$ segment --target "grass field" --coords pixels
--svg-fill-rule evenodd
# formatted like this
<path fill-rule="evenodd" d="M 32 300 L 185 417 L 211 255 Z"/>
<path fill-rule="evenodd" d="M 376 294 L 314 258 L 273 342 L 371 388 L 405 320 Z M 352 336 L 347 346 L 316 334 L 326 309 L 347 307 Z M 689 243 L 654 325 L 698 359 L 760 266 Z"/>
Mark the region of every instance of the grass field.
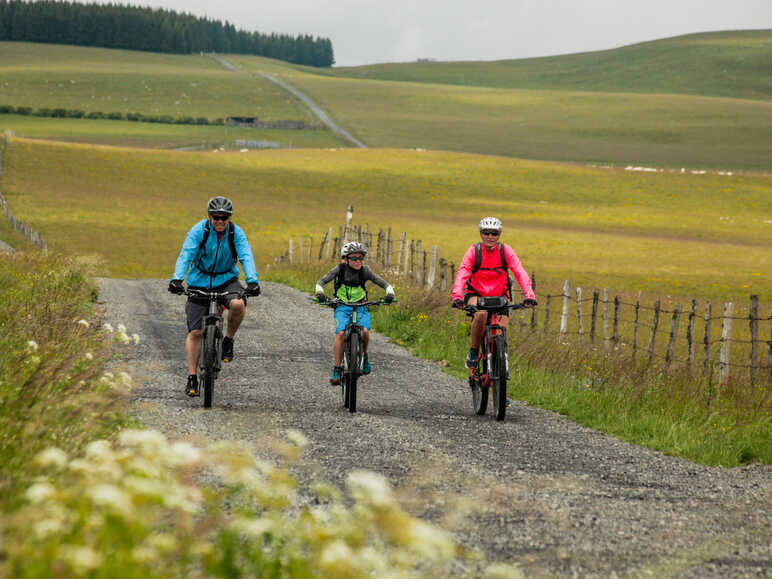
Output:
<path fill-rule="evenodd" d="M 669 94 L 648 95 L 624 93 L 505 89 L 328 77 L 287 68 L 283 76 L 326 108 L 334 118 L 361 140 L 372 147 L 424 148 L 587 163 L 642 164 L 665 167 L 722 168 L 769 170 L 772 166 L 772 102 Z M 260 70 L 264 62 L 241 56 L 232 56 L 246 70 Z"/>
<path fill-rule="evenodd" d="M 353 203 L 357 222 L 407 232 L 409 238 L 422 239 L 425 248 L 437 243 L 443 256 L 456 261 L 476 238 L 476 223 L 484 213 L 499 215 L 505 223 L 504 240 L 515 247 L 529 271 L 536 271 L 542 283 L 557 286 L 566 278 L 574 283 L 661 295 L 747 300 L 748 293 L 772 296 L 772 223 L 772 179 L 765 175 L 731 175 L 676 173 L 644 173 L 453 153 L 380 150 L 306 150 L 241 153 L 177 153 L 11 139 L 6 151 L 1 187 L 13 212 L 39 230 L 52 248 L 74 254 L 94 254 L 102 258 L 104 275 L 135 277 L 168 277 L 186 230 L 203 215 L 206 200 L 215 192 L 227 193 L 236 203 L 235 221 L 246 228 L 260 268 L 285 250 L 289 237 L 313 235 L 318 242 L 323 232 L 342 221 L 346 205 Z"/>
<path fill-rule="evenodd" d="M 449 84 L 500 88 L 602 91 L 606 92 L 669 93 L 764 100 L 772 101 L 772 77 L 769 64 L 772 60 L 772 30 L 749 30 L 693 34 L 631 45 L 609 50 L 539 58 L 491 61 L 394 63 L 334 68 L 316 72 L 338 77 Z"/>
<path fill-rule="evenodd" d="M 21 137 L 132 147 L 171 149 L 185 147 L 200 147 L 205 150 L 222 146 L 228 149 L 241 149 L 244 145 L 241 141 L 266 141 L 284 148 L 341 147 L 343 142 L 328 130 L 257 129 L 232 126 L 210 126 L 167 124 L 108 120 L 98 120 L 55 118 L 15 115 L 0 115 L 0 132 L 8 130 Z"/>

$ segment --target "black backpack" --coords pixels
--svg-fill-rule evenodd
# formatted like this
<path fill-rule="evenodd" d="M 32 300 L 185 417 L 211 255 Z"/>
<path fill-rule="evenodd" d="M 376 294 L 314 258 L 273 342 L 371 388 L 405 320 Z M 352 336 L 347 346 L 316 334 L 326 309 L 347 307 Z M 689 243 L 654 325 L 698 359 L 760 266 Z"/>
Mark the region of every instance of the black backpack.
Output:
<path fill-rule="evenodd" d="M 336 275 L 334 281 L 334 296 L 337 297 L 337 293 L 339 288 L 343 285 L 343 281 L 344 273 L 346 268 L 346 264 L 340 264 L 338 273 Z M 358 275 L 358 281 L 356 287 L 360 287 L 365 288 L 365 296 L 367 296 L 367 292 L 365 286 L 366 282 L 364 272 L 364 266 L 357 271 Z"/>
<path fill-rule="evenodd" d="M 512 281 L 507 269 L 505 251 L 502 243 L 497 243 L 500 255 L 500 264 L 498 267 L 490 268 L 481 268 L 482 252 L 482 242 L 475 243 L 475 259 L 472 268 L 472 272 L 466 284 L 468 289 L 474 291 L 470 284 L 472 276 L 479 270 L 496 271 L 501 271 L 507 275 L 507 294 L 511 297 Z"/>
<path fill-rule="evenodd" d="M 196 268 L 203 273 L 212 276 L 229 272 L 230 268 L 223 271 L 206 270 L 201 267 L 201 262 L 206 252 L 205 247 L 211 230 L 209 220 L 207 220 L 205 224 L 204 234 L 199 246 L 198 252 L 200 255 Z M 227 235 L 228 243 L 234 263 L 238 262 L 238 256 L 235 245 L 235 225 L 230 223 Z"/>

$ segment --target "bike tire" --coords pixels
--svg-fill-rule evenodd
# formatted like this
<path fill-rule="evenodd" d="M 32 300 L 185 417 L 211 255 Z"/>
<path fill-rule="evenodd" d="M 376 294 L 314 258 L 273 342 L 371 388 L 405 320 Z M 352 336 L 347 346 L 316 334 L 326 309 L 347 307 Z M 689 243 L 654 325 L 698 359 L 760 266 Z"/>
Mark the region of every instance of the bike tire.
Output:
<path fill-rule="evenodd" d="M 506 415 L 507 385 L 506 341 L 503 336 L 499 335 L 494 338 L 492 352 L 492 371 L 491 380 L 493 388 L 493 408 L 495 415 L 496 421 L 503 421 Z"/>
<path fill-rule="evenodd" d="M 357 383 L 358 379 L 361 353 L 360 337 L 358 333 L 352 332 L 349 337 L 347 351 L 347 356 L 348 362 L 347 367 L 343 370 L 347 373 L 346 390 L 346 399 L 349 412 L 353 413 L 356 412 L 357 392 Z"/>
<path fill-rule="evenodd" d="M 469 378 L 469 382 L 472 393 L 473 411 L 474 409 L 475 414 L 482 416 L 486 413 L 488 404 L 488 397 L 489 389 L 482 387 L 479 375 L 476 373 Z"/>
<path fill-rule="evenodd" d="M 204 407 L 209 409 L 212 405 L 217 351 L 216 334 L 215 327 L 211 326 L 207 330 L 204 335 L 202 347 L 204 351 L 203 388 L 204 392 Z"/>

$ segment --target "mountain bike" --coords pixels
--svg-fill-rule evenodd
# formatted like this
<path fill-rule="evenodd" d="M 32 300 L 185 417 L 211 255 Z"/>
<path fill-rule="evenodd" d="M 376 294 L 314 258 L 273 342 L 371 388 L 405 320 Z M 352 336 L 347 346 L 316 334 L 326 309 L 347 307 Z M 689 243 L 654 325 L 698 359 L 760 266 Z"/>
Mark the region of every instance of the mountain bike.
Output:
<path fill-rule="evenodd" d="M 201 346 L 198 369 L 199 384 L 203 386 L 204 396 L 204 408 L 210 408 L 212 404 L 214 384 L 222 365 L 221 361 L 223 332 L 223 312 L 225 305 L 219 302 L 234 292 L 219 292 L 187 288 L 184 293 L 188 296 L 207 300 L 209 304 L 208 309 L 208 314 L 202 317 L 202 331 Z M 244 299 L 244 291 L 234 295 L 234 299 Z"/>
<path fill-rule="evenodd" d="M 508 354 L 506 328 L 498 323 L 502 311 L 521 309 L 527 307 L 522 303 L 508 303 L 507 298 L 503 296 L 496 297 L 479 297 L 476 306 L 468 305 L 463 308 L 472 318 L 478 310 L 486 310 L 488 314 L 476 365 L 470 372 L 469 383 L 472 394 L 474 412 L 478 415 L 484 415 L 487 410 L 489 394 L 492 398 L 492 409 L 497 421 L 505 420 L 507 404 L 507 382 L 509 377 Z"/>
<path fill-rule="evenodd" d="M 333 308 L 342 305 L 353 307 L 351 320 L 345 329 L 345 339 L 342 362 L 341 385 L 341 393 L 344 406 L 352 413 L 356 412 L 357 396 L 357 384 L 359 376 L 362 375 L 363 355 L 363 332 L 364 328 L 357 323 L 357 308 L 364 306 L 373 306 L 388 305 L 397 301 L 387 302 L 383 300 L 363 302 L 347 302 L 337 299 L 319 303 Z"/>

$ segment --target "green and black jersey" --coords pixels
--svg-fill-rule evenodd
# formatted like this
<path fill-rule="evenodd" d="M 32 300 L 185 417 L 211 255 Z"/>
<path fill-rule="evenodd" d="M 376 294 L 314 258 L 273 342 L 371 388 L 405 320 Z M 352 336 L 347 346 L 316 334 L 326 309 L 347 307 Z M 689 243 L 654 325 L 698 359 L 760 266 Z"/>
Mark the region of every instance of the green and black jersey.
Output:
<path fill-rule="evenodd" d="M 317 281 L 317 286 L 322 287 L 334 279 L 336 280 L 335 287 L 335 297 L 341 300 L 349 302 L 356 302 L 365 300 L 367 296 L 365 288 L 366 282 L 371 281 L 377 285 L 385 289 L 389 287 L 389 283 L 376 274 L 369 267 L 364 266 L 359 270 L 352 268 L 345 263 L 341 263 L 330 270 L 323 277 Z"/>

